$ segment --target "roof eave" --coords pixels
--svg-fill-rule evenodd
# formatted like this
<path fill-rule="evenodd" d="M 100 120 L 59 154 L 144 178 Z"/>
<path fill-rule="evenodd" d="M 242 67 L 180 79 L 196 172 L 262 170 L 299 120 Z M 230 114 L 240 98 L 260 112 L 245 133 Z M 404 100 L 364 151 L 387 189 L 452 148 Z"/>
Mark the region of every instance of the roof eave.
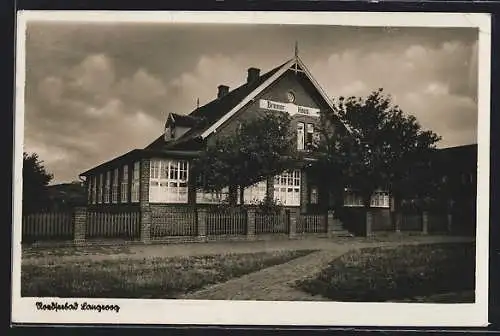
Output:
<path fill-rule="evenodd" d="M 89 169 L 82 173 L 78 175 L 80 177 L 90 175 L 90 174 L 100 170 L 106 166 L 109 165 L 114 162 L 120 161 L 131 158 L 138 154 L 141 150 L 142 149 L 134 149 L 122 155 L 102 163 L 90 169 Z"/>
<path fill-rule="evenodd" d="M 333 105 L 333 102 L 320 85 L 314 78 L 307 67 L 303 62 L 298 56 L 296 56 L 296 60 L 298 64 L 303 70 L 305 74 L 311 82 L 315 87 L 330 108 L 330 109 L 334 111 L 335 109 Z M 339 117 L 340 124 L 341 123 L 345 128 L 349 134 L 353 133 L 351 128 L 346 124 L 342 122 Z"/>
<path fill-rule="evenodd" d="M 268 87 L 273 83 L 280 77 L 290 68 L 294 61 L 294 59 L 291 59 L 283 65 L 281 69 L 279 70 L 255 89 L 227 113 L 218 120 L 207 129 L 201 134 L 201 138 L 204 139 L 214 132 L 217 128 L 223 124 L 232 116 L 238 111 L 245 106 L 250 102 L 260 93 Z"/>
<path fill-rule="evenodd" d="M 125 161 L 156 157 L 164 158 L 189 159 L 195 158 L 199 156 L 201 152 L 199 151 L 170 150 L 153 149 L 135 149 L 113 159 L 100 164 L 80 174 L 79 173 L 79 177 L 85 177 L 94 173 L 104 170 L 108 166 L 115 164 L 116 165 L 121 164 Z"/>
<path fill-rule="evenodd" d="M 250 102 L 255 99 L 255 97 L 263 91 L 278 79 L 295 64 L 297 64 L 302 68 L 304 73 L 314 86 L 331 110 L 335 110 L 331 100 L 319 84 L 314 78 L 308 69 L 299 57 L 295 56 L 283 65 L 281 69 L 279 70 L 255 89 L 237 105 L 203 132 L 201 136 L 203 139 L 207 137 L 223 124 L 238 111 Z M 339 119 L 339 121 L 349 134 L 352 134 L 352 129 Z"/>

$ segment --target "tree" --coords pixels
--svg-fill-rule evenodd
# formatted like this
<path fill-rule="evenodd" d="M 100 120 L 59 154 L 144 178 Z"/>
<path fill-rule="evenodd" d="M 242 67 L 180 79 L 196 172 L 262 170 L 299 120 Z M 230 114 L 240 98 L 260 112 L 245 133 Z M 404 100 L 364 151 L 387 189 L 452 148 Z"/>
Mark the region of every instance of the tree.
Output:
<path fill-rule="evenodd" d="M 290 130 L 290 117 L 285 113 L 266 113 L 255 118 L 242 122 L 234 133 L 217 137 L 213 143 L 208 145 L 206 149 L 194 163 L 194 173 L 197 178 L 197 187 L 209 192 L 220 192 L 224 187 L 229 187 L 229 201 L 233 206 L 236 202 L 236 191 L 239 187 L 240 193 L 245 188 L 271 176 L 275 175 L 291 167 L 294 161 L 295 153 L 294 139 Z"/>
<path fill-rule="evenodd" d="M 324 180 L 329 180 L 334 187 L 333 192 L 339 200 L 343 188 L 348 186 L 356 190 L 363 199 L 365 206 L 369 205 L 371 196 L 377 188 L 383 188 L 390 191 L 398 199 L 403 196 L 415 196 L 427 193 L 430 187 L 424 183 L 430 172 L 428 168 L 430 155 L 435 148 L 435 144 L 441 139 L 438 135 L 431 131 L 423 129 L 414 116 L 406 115 L 399 107 L 392 104 L 391 97 L 384 94 L 383 89 L 378 89 L 365 98 L 350 97 L 334 99 L 334 110 L 323 113 L 321 117 L 320 134 L 316 149 L 320 155 L 316 168 Z M 340 132 L 338 126 L 339 120 L 349 127 L 350 132 Z"/>
<path fill-rule="evenodd" d="M 30 212 L 43 210 L 47 208 L 49 204 L 49 197 L 47 189 L 49 182 L 53 179 L 53 175 L 46 171 L 42 161 L 40 161 L 38 155 L 35 153 L 29 154 L 23 151 L 23 212 Z"/>

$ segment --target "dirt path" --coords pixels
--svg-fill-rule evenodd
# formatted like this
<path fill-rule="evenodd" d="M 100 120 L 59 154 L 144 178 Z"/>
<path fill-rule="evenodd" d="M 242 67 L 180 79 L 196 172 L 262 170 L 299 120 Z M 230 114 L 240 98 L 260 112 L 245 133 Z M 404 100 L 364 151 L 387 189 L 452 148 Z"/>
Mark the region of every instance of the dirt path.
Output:
<path fill-rule="evenodd" d="M 301 301 L 326 300 L 321 297 L 315 297 L 291 287 L 295 281 L 313 275 L 320 271 L 332 260 L 340 256 L 350 249 L 346 247 L 333 250 L 326 250 L 315 252 L 304 257 L 298 258 L 284 264 L 273 266 L 223 283 L 217 284 L 193 293 L 178 298 L 183 299 L 203 299 L 226 300 L 260 300 L 273 301 L 277 300 L 294 301 L 300 300 Z"/>
<path fill-rule="evenodd" d="M 327 250 L 332 251 L 373 246 L 383 246 L 384 244 L 403 243 L 407 244 L 418 243 L 473 241 L 473 238 L 467 237 L 437 236 L 393 236 L 389 237 L 361 238 L 313 238 L 290 240 L 251 241 L 233 242 L 220 242 L 180 244 L 136 245 L 123 246 L 67 248 L 27 248 L 23 250 L 22 264 L 47 264 L 86 261 L 100 261 L 122 259 L 140 259 L 156 257 L 167 257 L 190 256 L 236 253 L 248 253 L 285 250 Z"/>
<path fill-rule="evenodd" d="M 213 285 L 199 291 L 179 297 L 181 299 L 202 299 L 225 300 L 255 300 L 278 301 L 329 301 L 321 296 L 313 296 L 292 287 L 295 281 L 313 277 L 329 264 L 328 263 L 345 253 L 353 249 L 368 247 L 387 247 L 408 244 L 408 242 L 387 242 L 383 243 L 377 242 L 367 243 L 363 244 L 358 244 L 354 246 L 350 244 L 340 244 L 333 248 L 321 250 L 300 258 L 295 259 L 286 263 L 267 268 L 226 282 Z M 430 242 L 430 240 L 409 242 L 412 244 L 424 244 Z"/>

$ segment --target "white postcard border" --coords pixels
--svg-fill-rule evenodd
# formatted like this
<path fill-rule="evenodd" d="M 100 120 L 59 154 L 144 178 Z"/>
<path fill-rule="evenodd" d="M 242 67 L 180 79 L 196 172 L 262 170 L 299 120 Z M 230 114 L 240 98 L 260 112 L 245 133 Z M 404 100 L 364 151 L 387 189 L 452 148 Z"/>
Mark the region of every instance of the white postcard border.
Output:
<path fill-rule="evenodd" d="M 184 12 L 42 11 L 22 11 L 18 13 L 16 51 L 16 81 L 14 149 L 13 204 L 12 323 L 67 323 L 174 324 L 286 325 L 398 326 L 487 326 L 488 298 L 489 188 L 490 96 L 491 18 L 488 14 L 470 13 L 389 13 L 317 12 Z M 25 33 L 27 21 L 114 22 L 214 23 L 277 24 L 311 24 L 360 26 L 437 27 L 477 27 L 479 31 L 478 114 L 478 177 L 476 265 L 476 304 L 361 303 L 319 302 L 268 302 L 246 301 L 172 300 L 102 299 L 21 298 L 21 273 L 22 157 L 24 134 Z M 37 300 L 48 304 L 52 301 L 73 303 L 116 304 L 120 306 L 120 312 L 104 311 L 43 311 L 35 309 Z"/>

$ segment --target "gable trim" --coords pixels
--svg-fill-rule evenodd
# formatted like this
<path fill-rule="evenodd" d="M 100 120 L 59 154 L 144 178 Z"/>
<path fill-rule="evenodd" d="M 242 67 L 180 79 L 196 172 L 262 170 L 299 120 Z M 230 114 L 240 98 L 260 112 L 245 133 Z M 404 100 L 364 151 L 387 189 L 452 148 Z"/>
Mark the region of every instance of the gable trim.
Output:
<path fill-rule="evenodd" d="M 247 104 L 253 100 L 256 96 L 268 87 L 278 79 L 282 75 L 286 72 L 295 61 L 295 59 L 292 59 L 285 64 L 284 64 L 282 68 L 264 82 L 232 109 L 216 122 L 201 134 L 202 140 L 212 133 L 220 126 Z"/>
<path fill-rule="evenodd" d="M 300 58 L 296 56 L 283 65 L 283 67 L 258 87 L 227 113 L 202 133 L 200 137 L 204 139 L 214 132 L 223 124 L 237 112 L 247 104 L 253 100 L 259 94 L 272 84 L 295 64 L 301 67 L 303 72 L 311 82 L 330 108 L 334 110 L 333 104 L 331 100 L 312 75 Z M 348 132 L 352 134 L 352 129 L 347 125 L 341 122 Z"/>
<path fill-rule="evenodd" d="M 297 58 L 297 62 L 298 64 L 311 82 L 312 82 L 317 91 L 321 94 L 322 97 L 331 109 L 334 110 L 333 102 L 332 101 L 328 96 L 321 86 L 319 84 L 314 78 L 306 66 L 298 56 Z M 352 134 L 353 132 L 350 126 L 345 124 L 346 123 L 342 123 L 345 128 L 346 128 L 348 132 Z"/>

